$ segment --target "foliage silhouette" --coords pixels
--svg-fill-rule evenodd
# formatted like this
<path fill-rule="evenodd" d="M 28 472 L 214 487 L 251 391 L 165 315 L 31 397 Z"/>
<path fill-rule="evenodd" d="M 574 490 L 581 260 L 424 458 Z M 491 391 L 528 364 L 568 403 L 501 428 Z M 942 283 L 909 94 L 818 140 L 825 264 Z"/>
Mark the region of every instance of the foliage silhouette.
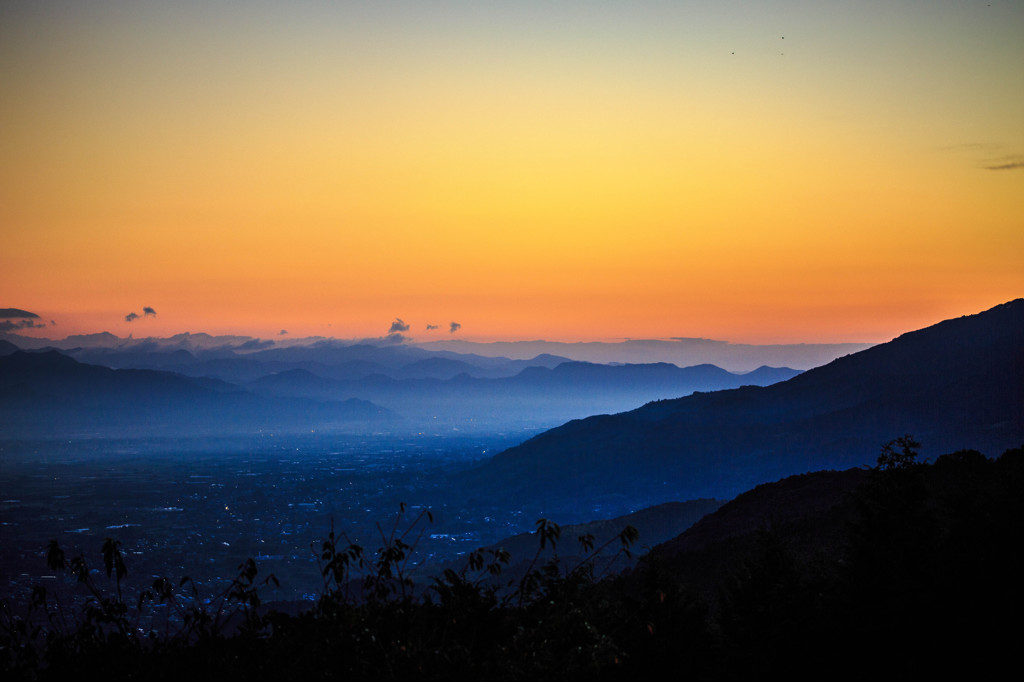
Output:
<path fill-rule="evenodd" d="M 892 440 L 883 445 L 877 461 L 877 470 L 884 471 L 912 468 L 915 464 L 921 444 L 908 434 Z"/>
<path fill-rule="evenodd" d="M 593 558 L 602 550 L 587 534 L 576 538 L 584 558 L 570 565 L 555 556 L 542 562 L 542 552 L 563 541 L 560 526 L 541 518 L 535 532 L 538 548 L 524 576 L 509 576 L 510 555 L 501 548 L 471 551 L 462 567 L 417 583 L 410 557 L 431 518 L 426 512 L 409 519 L 403 504 L 391 525 L 379 527 L 382 546 L 371 554 L 333 529 L 314 548 L 322 580 L 320 599 L 294 616 L 266 608 L 259 591 L 275 582 L 272 576 L 262 579 L 253 559 L 241 563 L 236 579 L 220 594 L 203 600 L 193 581 L 157 578 L 129 605 L 129 573 L 117 540 L 107 539 L 101 549 L 103 571 L 92 571 L 82 554 L 69 559 L 55 541 L 46 548 L 46 565 L 69 576 L 86 599 L 80 610 L 66 607 L 58 593 L 35 587 L 27 615 L 15 614 L 9 603 L 0 604 L 0 670 L 6 679 L 61 679 L 94 669 L 111 678 L 182 679 L 288 679 L 479 680 L 626 680 L 671 670 L 699 680 L 732 680 L 771 672 L 797 678 L 820 677 L 823 670 L 851 676 L 886 670 L 896 674 L 995 673 L 1011 659 L 1021 630 L 1001 617 L 1024 607 L 1024 595 L 1014 562 L 1024 516 L 1024 448 L 1008 451 L 995 461 L 971 450 L 944 455 L 931 464 L 916 464 L 916 442 L 906 436 L 882 447 L 898 464 L 880 466 L 838 504 L 841 512 L 820 518 L 821 553 L 806 552 L 806 527 L 766 520 L 756 532 L 726 542 L 715 590 L 695 591 L 677 565 L 655 554 L 631 572 L 607 576 L 595 574 Z M 627 553 L 638 540 L 635 529 L 627 528 L 609 542 Z"/>

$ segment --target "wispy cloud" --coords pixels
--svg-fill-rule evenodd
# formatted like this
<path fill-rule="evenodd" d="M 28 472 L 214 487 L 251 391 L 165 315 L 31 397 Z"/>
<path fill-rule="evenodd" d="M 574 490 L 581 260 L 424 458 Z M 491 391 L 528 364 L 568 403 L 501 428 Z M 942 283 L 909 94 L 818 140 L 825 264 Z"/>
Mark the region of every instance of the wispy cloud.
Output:
<path fill-rule="evenodd" d="M 271 340 L 252 339 L 245 342 L 236 347 L 236 350 L 248 351 L 253 350 L 259 350 L 272 347 L 276 344 Z"/>
<path fill-rule="evenodd" d="M 439 325 L 431 324 L 427 324 L 426 326 L 426 330 L 428 331 L 435 330 L 439 329 Z"/>
<path fill-rule="evenodd" d="M 462 325 L 459 323 L 452 321 L 451 323 L 450 321 L 449 334 L 453 334 L 460 329 Z"/>
<path fill-rule="evenodd" d="M 987 165 L 983 166 L 985 169 L 998 171 L 1005 170 L 1009 170 L 1024 169 L 1024 156 L 1018 156 L 1003 157 L 1002 159 L 994 159 Z"/>
<path fill-rule="evenodd" d="M 1024 169 L 1024 154 L 1009 154 L 1001 156 L 993 156 L 1000 151 L 1008 151 L 1004 145 L 996 143 L 978 142 L 973 142 L 939 147 L 939 151 L 945 152 L 964 153 L 977 157 L 984 153 L 989 157 L 978 159 L 978 167 L 987 170 L 1000 171 Z"/>
<path fill-rule="evenodd" d="M 144 316 L 156 316 L 156 312 L 154 308 L 147 306 L 143 308 L 143 312 Z"/>
<path fill-rule="evenodd" d="M 140 317 L 137 313 L 133 312 L 128 313 L 124 318 L 126 322 L 132 322 Z"/>
<path fill-rule="evenodd" d="M 397 318 L 392 323 L 389 329 L 388 334 L 394 334 L 409 331 L 410 325 L 405 323 L 401 318 Z"/>
<path fill-rule="evenodd" d="M 0 333 L 12 332 L 19 330 L 35 328 L 45 328 L 46 324 L 37 322 L 30 319 L 24 319 L 16 322 L 9 320 L 0 320 Z"/>
<path fill-rule="evenodd" d="M 279 336 L 283 336 L 288 335 L 289 332 L 287 330 L 283 329 L 281 329 L 279 333 Z"/>

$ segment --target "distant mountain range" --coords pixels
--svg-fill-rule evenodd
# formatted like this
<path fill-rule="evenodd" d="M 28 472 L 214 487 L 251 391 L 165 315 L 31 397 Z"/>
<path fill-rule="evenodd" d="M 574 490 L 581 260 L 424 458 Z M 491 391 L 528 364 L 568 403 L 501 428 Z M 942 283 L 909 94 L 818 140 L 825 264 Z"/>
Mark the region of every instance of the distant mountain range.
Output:
<path fill-rule="evenodd" d="M 375 374 L 358 379 L 338 380 L 300 368 L 282 371 L 244 385 L 259 395 L 337 400 L 356 396 L 379 403 L 415 422 L 498 428 L 550 426 L 571 419 L 598 413 L 619 412 L 655 399 L 685 395 L 697 390 L 716 390 L 744 385 L 765 385 L 797 375 L 796 369 L 763 367 L 754 372 L 738 375 L 710 365 L 682 368 L 667 363 L 613 366 L 574 362 L 563 362 L 552 367 L 552 356 L 541 357 L 544 363 L 527 367 L 514 376 L 498 378 L 477 378 L 464 372 L 447 379 L 427 377 L 398 379 L 384 374 Z M 422 369 L 427 361 L 413 362 L 413 369 Z M 399 370 L 399 374 L 416 375 L 407 367 Z M 434 369 L 442 363 L 432 362 Z"/>
<path fill-rule="evenodd" d="M 573 421 L 499 454 L 465 476 L 464 483 L 478 490 L 539 498 L 572 491 L 577 497 L 591 499 L 614 495 L 664 495 L 663 499 L 727 498 L 760 483 L 807 471 L 872 464 L 882 443 L 908 432 L 916 436 L 928 456 L 969 446 L 994 453 L 1024 443 L 1024 299 L 1018 299 L 979 314 L 950 320 L 845 357 L 768 387 L 745 387 L 654 402 L 628 412 Z"/>
<path fill-rule="evenodd" d="M 646 363 L 664 362 L 685 366 L 712 364 L 736 372 L 750 371 L 764 365 L 807 369 L 824 364 L 838 357 L 866 349 L 873 344 L 866 343 L 802 344 L 743 344 L 703 338 L 674 338 L 670 339 L 635 339 L 616 342 L 576 342 L 526 341 L 476 342 L 454 339 L 417 344 L 421 349 L 440 350 L 479 355 L 525 359 L 541 354 L 551 354 L 579 361 L 604 364 L 613 363 Z"/>
<path fill-rule="evenodd" d="M 19 351 L 0 356 L 0 426 L 6 437 L 217 435 L 278 429 L 365 430 L 393 423 L 396 415 L 367 401 L 354 399 L 328 402 L 305 399 L 278 399 L 261 397 L 216 379 L 188 377 L 170 372 L 150 370 L 121 370 L 81 363 L 57 351 L 29 352 Z"/>
<path fill-rule="evenodd" d="M 428 351 L 399 344 L 380 346 L 323 341 L 307 345 L 239 350 L 238 346 L 216 345 L 209 336 L 197 344 L 193 334 L 165 343 L 150 341 L 110 346 L 107 335 L 94 345 L 24 352 L 5 340 L 0 347 L 0 419 L 9 435 L 72 433 L 110 434 L 128 428 L 142 436 L 149 427 L 156 433 L 234 434 L 265 430 L 308 432 L 312 430 L 377 431 L 537 431 L 577 417 L 632 408 L 651 400 L 749 384 L 762 385 L 796 376 L 797 370 L 764 367 L 746 374 L 735 374 L 710 365 L 682 368 L 666 363 L 642 365 L 602 365 L 574 362 L 548 354 L 525 361 Z"/>
<path fill-rule="evenodd" d="M 616 342 L 552 342 L 548 341 L 476 342 L 457 339 L 419 343 L 390 337 L 360 340 L 345 340 L 321 337 L 261 339 L 244 336 L 217 336 L 201 333 L 184 333 L 165 338 L 122 338 L 108 332 L 73 336 L 58 341 L 0 332 L 0 336 L 23 350 L 59 349 L 82 361 L 120 368 L 168 369 L 188 374 L 211 375 L 222 373 L 221 379 L 237 381 L 257 379 L 249 368 L 277 361 L 286 363 L 337 364 L 339 354 L 352 362 L 349 375 L 333 378 L 356 378 L 377 371 L 396 378 L 451 378 L 461 371 L 480 377 L 512 376 L 525 367 L 540 364 L 543 357 L 601 364 L 635 364 L 668 363 L 683 367 L 710 363 L 732 372 L 745 373 L 765 365 L 806 369 L 827 363 L 833 359 L 872 346 L 865 343 L 804 344 L 739 344 L 703 338 L 635 339 Z M 455 364 L 420 367 L 416 375 L 400 376 L 393 371 L 413 361 L 444 358 L 467 363 L 459 370 Z M 220 365 L 217 360 L 234 360 Z M 360 363 L 368 370 L 361 374 Z M 239 362 L 252 359 L 258 363 Z"/>

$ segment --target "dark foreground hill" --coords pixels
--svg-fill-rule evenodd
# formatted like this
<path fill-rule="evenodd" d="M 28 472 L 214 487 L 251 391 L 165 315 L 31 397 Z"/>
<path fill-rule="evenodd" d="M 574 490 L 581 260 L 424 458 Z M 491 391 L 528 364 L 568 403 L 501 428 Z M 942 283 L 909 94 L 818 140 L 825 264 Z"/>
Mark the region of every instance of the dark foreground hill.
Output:
<path fill-rule="evenodd" d="M 814 472 L 763 485 L 738 497 L 672 540 L 653 549 L 625 581 L 629 586 L 674 583 L 707 609 L 706 619 L 716 624 L 723 660 L 743 680 L 774 670 L 809 679 L 830 668 L 842 680 L 877 675 L 887 679 L 902 677 L 989 676 L 1013 656 L 1022 627 L 997 615 L 1004 609 L 1018 610 L 1024 603 L 1024 588 L 1012 559 L 1024 528 L 1021 491 L 1024 486 L 1024 448 L 1014 448 L 994 461 L 971 449 L 944 455 L 928 466 L 908 460 L 885 469 Z"/>
<path fill-rule="evenodd" d="M 818 472 L 761 486 L 733 500 L 675 539 L 654 549 L 628 574 L 597 582 L 588 567 L 548 563 L 513 581 L 508 592 L 491 587 L 504 562 L 489 556 L 438 576 L 428 592 L 409 593 L 402 578 L 408 546 L 393 540 L 374 554 L 330 541 L 323 543 L 324 581 L 321 599 L 304 612 L 290 615 L 261 608 L 258 593 L 266 581 L 250 559 L 224 593 L 209 600 L 190 598 L 188 584 L 157 579 L 145 599 L 123 601 L 120 591 L 130 576 L 117 542 L 108 539 L 102 550 L 107 579 L 80 558 L 67 559 L 53 543 L 46 555 L 53 572 L 77 575 L 77 583 L 53 581 L 33 591 L 32 610 L 26 617 L 0 608 L 0 672 L 8 679 L 67 679 L 91 668 L 109 679 L 181 680 L 321 679 L 428 680 L 659 680 L 668 671 L 679 678 L 716 681 L 755 679 L 989 679 L 1005 674 L 1017 661 L 1021 626 L 1016 617 L 1024 605 L 1024 587 L 1016 567 L 1024 515 L 1024 449 L 1017 448 L 992 461 L 976 451 L 958 451 L 927 465 L 915 463 L 913 450 L 872 471 Z M 78 613 L 60 608 L 60 591 L 73 588 L 95 597 Z M 364 598 L 354 599 L 347 588 L 361 556 L 370 573 Z M 550 541 L 552 527 L 539 534 Z"/>
<path fill-rule="evenodd" d="M 651 403 L 630 412 L 572 421 L 496 456 L 466 476 L 466 482 L 479 489 L 536 497 L 553 495 L 569 486 L 580 497 L 663 490 L 673 498 L 729 497 L 756 484 L 789 475 L 824 468 L 844 468 L 871 463 L 879 443 L 909 432 L 922 442 L 926 455 L 971 446 L 997 452 L 1024 442 L 1024 299 L 1019 299 L 978 314 L 949 320 L 843 358 L 778 384 L 706 393 Z"/>
<path fill-rule="evenodd" d="M 538 549 L 536 532 L 523 533 L 505 538 L 484 548 L 484 552 L 505 551 L 509 556 L 509 566 L 503 570 L 499 584 L 510 576 L 521 577 L 528 571 L 529 564 L 541 565 L 555 557 L 569 565 L 576 565 L 586 560 L 593 560 L 595 573 L 602 575 L 617 573 L 633 565 L 643 552 L 675 537 L 723 504 L 721 500 L 702 499 L 683 502 L 667 502 L 617 517 L 561 526 L 557 540 Z M 627 556 L 623 551 L 619 536 L 628 525 L 637 531 L 638 539 Z M 440 568 L 458 568 L 465 560 L 448 563 Z M 431 566 L 424 566 L 421 572 L 431 574 Z"/>

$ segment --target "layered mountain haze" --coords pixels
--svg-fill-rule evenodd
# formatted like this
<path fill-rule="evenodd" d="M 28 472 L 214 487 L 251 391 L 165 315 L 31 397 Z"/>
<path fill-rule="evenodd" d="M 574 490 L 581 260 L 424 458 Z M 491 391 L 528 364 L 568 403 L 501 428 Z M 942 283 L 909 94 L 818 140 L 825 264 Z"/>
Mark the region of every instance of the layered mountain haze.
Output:
<path fill-rule="evenodd" d="M 108 332 L 74 335 L 61 339 L 38 338 L 15 333 L 0 333 L 17 347 L 26 350 L 53 348 L 70 353 L 82 361 L 121 367 L 150 368 L 146 356 L 186 351 L 197 360 L 221 357 L 245 356 L 267 362 L 276 360 L 337 363 L 339 353 L 349 360 L 374 363 L 393 368 L 418 360 L 434 362 L 439 358 L 468 362 L 473 376 L 510 376 L 528 366 L 541 365 L 551 367 L 568 360 L 598 364 L 636 364 L 669 363 L 682 367 L 711 363 L 732 372 L 744 373 L 765 365 L 806 369 L 824 364 L 838 357 L 870 347 L 869 343 L 744 344 L 704 338 L 641 339 L 577 342 L 535 341 L 481 342 L 458 339 L 420 342 L 387 338 L 352 340 L 319 337 L 264 339 L 249 336 L 182 333 L 167 337 L 123 338 Z"/>
<path fill-rule="evenodd" d="M 379 428 L 396 419 L 391 412 L 362 399 L 329 402 L 301 399 L 283 400 L 257 396 L 226 382 L 210 378 L 197 378 L 155 370 L 119 370 L 81 363 L 56 351 L 33 353 L 20 351 L 0 357 L 0 423 L 7 437 L 91 437 L 191 435 L 206 436 L 279 430 L 342 430 Z"/>
<path fill-rule="evenodd" d="M 239 339 L 220 345 L 211 337 L 26 351 L 0 342 L 0 450 L 4 488 L 17 491 L 3 501 L 6 552 L 0 554 L 0 577 L 27 610 L 51 587 L 62 549 L 96 546 L 138 565 L 143 587 L 155 575 L 191 576 L 199 584 L 228 586 L 222 599 L 247 599 L 215 632 L 223 646 L 259 649 L 231 660 L 270 662 L 315 640 L 324 654 L 337 655 L 339 612 L 361 633 L 436 657 L 463 650 L 446 628 L 463 627 L 470 643 L 489 637 L 496 646 L 470 654 L 473 661 L 548 649 L 559 636 L 578 654 L 596 639 L 615 646 L 637 677 L 653 677 L 671 661 L 729 672 L 716 680 L 754 677 L 767 661 L 817 672 L 846 659 L 863 663 L 864 673 L 905 657 L 907 632 L 914 652 L 929 652 L 932 644 L 967 653 L 962 664 L 973 671 L 979 650 L 1012 651 L 1013 631 L 998 624 L 997 611 L 1020 604 L 1010 549 L 1019 531 L 1024 413 L 1024 298 L 973 315 L 949 320 L 804 371 L 766 367 L 741 375 L 712 365 L 598 364 L 545 355 L 525 360 L 429 351 L 403 344 L 346 344 L 331 340 L 281 346 Z M 524 426 L 617 404 L 644 404 L 629 411 L 572 420 L 523 442 Z M 257 639 L 232 636 L 241 621 L 273 626 Z M 411 619 L 444 642 L 410 643 Z M 116 576 L 112 609 L 137 601 Z M 202 648 L 182 629 L 181 656 L 191 656 Z M 53 538 L 44 568 L 39 552 L 43 532 Z M 882 627 L 882 652 L 865 664 L 861 651 L 876 651 Z M 75 627 L 92 626 L 88 609 Z M 343 654 L 367 652 L 358 642 Z"/>
<path fill-rule="evenodd" d="M 503 428 L 519 424 L 527 428 L 552 424 L 596 413 L 619 412 L 651 400 L 688 394 L 697 390 L 717 390 L 744 385 L 764 385 L 793 376 L 799 372 L 786 368 L 763 368 L 751 373 L 738 375 L 710 365 L 682 368 L 667 363 L 613 366 L 574 362 L 564 362 L 554 367 L 530 366 L 513 376 L 498 378 L 478 378 L 463 372 L 449 379 L 430 377 L 397 379 L 379 372 L 356 380 L 332 380 L 302 369 L 287 370 L 264 377 L 247 385 L 253 392 L 265 395 L 338 399 L 356 396 L 380 403 L 416 422 L 436 420 L 455 425 L 466 422 Z M 400 375 L 409 373 L 403 368 Z"/>
<path fill-rule="evenodd" d="M 764 365 L 792 367 L 798 369 L 808 369 L 825 363 L 837 357 L 868 348 L 873 344 L 857 343 L 743 344 L 703 338 L 673 338 L 669 339 L 633 339 L 616 342 L 599 342 L 502 341 L 485 343 L 455 339 L 422 343 L 420 347 L 431 350 L 442 350 L 483 355 L 525 359 L 544 353 L 567 357 L 580 361 L 596 363 L 640 363 L 663 362 L 684 366 L 700 364 L 712 364 L 737 372 L 747 372 Z"/>
<path fill-rule="evenodd" d="M 303 432 L 340 430 L 348 433 L 486 431 L 535 431 L 595 413 L 618 412 L 652 400 L 751 384 L 763 385 L 795 376 L 798 370 L 764 367 L 741 375 L 710 365 L 681 368 L 669 363 L 598 365 L 546 354 L 523 360 L 428 350 L 404 344 L 347 343 L 334 340 L 317 340 L 279 345 L 246 338 L 181 335 L 167 339 L 123 340 L 101 334 L 89 339 L 75 338 L 86 345 L 22 352 L 11 342 L 0 351 L 0 390 L 4 407 L 0 420 L 8 424 L 9 434 L 24 436 L 78 433 L 87 428 L 97 435 L 113 435 L 127 426 L 142 434 L 149 425 L 158 433 L 244 434 L 256 431 Z"/>
<path fill-rule="evenodd" d="M 872 464 L 879 444 L 909 432 L 922 442 L 926 455 L 972 447 L 996 453 L 1024 441 L 1024 299 L 1017 299 L 982 313 L 946 321 L 843 358 L 768 387 L 746 387 L 651 403 L 630 412 L 570 422 L 499 454 L 466 476 L 474 485 L 518 495 L 550 496 L 571 481 L 573 494 L 586 497 L 671 491 L 674 500 L 704 496 L 729 497 L 762 482 L 812 470 Z"/>

